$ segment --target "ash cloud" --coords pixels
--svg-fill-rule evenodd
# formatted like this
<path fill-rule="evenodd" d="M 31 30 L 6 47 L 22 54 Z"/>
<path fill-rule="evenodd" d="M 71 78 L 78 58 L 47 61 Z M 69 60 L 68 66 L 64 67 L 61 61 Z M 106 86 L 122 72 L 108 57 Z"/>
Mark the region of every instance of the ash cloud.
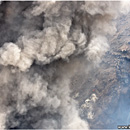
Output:
<path fill-rule="evenodd" d="M 122 13 L 127 13 L 129 9 L 123 10 L 126 5 L 121 2 L 72 2 L 55 2 L 51 1 L 47 2 L 2 2 L 0 10 L 0 35 L 1 39 L 0 44 L 0 85 L 1 89 L 0 93 L 1 97 L 0 102 L 0 128 L 35 128 L 66 129 L 64 128 L 73 129 L 89 129 L 88 123 L 81 119 L 78 110 L 78 103 L 70 96 L 71 92 L 71 79 L 76 73 L 86 71 L 87 74 L 88 72 L 100 63 L 102 57 L 109 47 L 107 40 L 106 35 L 112 35 L 116 32 L 116 28 L 114 20 Z"/>

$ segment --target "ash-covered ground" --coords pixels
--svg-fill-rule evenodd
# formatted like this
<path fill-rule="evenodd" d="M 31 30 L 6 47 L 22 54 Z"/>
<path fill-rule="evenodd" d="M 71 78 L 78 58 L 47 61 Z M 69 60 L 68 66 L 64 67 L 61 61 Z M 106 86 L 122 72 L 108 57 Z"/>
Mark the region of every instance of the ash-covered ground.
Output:
<path fill-rule="evenodd" d="M 90 123 L 90 128 L 95 129 L 97 128 L 102 129 L 116 129 L 118 125 L 129 125 L 130 123 L 130 13 L 117 19 L 117 33 L 112 37 L 108 37 L 111 47 L 107 53 L 105 55 L 102 60 L 101 67 L 97 69 L 92 71 L 89 75 L 78 75 L 78 76 L 74 78 L 75 84 L 79 86 L 77 90 L 73 87 L 74 90 L 72 95 L 75 99 L 79 101 L 80 107 L 81 116 Z"/>
<path fill-rule="evenodd" d="M 45 1 L 24 2 L 13 1 L 9 2 L 1 2 L 0 7 L 0 128 L 3 129 L 86 129 L 86 130 L 98 128 L 115 128 L 119 125 L 124 124 L 128 124 L 130 120 L 129 115 L 129 89 L 130 77 L 129 73 L 130 69 L 129 59 L 130 52 L 129 45 L 129 11 L 130 3 L 127 1 L 110 2 L 90 1 Z"/>

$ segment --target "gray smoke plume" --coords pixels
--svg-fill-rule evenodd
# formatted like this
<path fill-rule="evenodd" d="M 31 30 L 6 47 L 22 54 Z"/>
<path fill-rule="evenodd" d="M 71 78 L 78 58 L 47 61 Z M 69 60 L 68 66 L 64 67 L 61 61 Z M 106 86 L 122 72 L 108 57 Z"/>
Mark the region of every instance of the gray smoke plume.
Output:
<path fill-rule="evenodd" d="M 129 10 L 123 2 L 90 2 L 86 1 L 78 2 L 60 2 L 50 1 L 46 2 L 41 1 L 37 2 L 2 2 L 0 6 L 0 73 L 0 114 L 0 128 L 20 128 L 18 129 L 30 128 L 65 129 L 65 128 L 72 129 L 89 129 L 88 123 L 81 119 L 78 110 L 78 104 L 71 96 L 71 78 L 77 73 L 81 73 L 84 71 L 87 73 L 100 63 L 102 57 L 109 47 L 106 36 L 108 35 L 112 35 L 116 32 L 116 28 L 114 20 L 122 13 L 128 12 Z"/>

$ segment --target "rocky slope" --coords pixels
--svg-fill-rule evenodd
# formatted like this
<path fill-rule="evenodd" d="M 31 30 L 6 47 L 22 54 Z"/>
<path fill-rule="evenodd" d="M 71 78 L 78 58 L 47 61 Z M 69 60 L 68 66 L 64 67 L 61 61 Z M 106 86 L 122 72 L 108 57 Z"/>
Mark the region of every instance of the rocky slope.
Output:
<path fill-rule="evenodd" d="M 110 48 L 109 50 L 103 58 L 102 62 L 99 68 L 96 69 L 90 74 L 86 76 L 85 74 L 80 74 L 73 79 L 75 84 L 76 85 L 71 85 L 73 86 L 77 85 L 78 87 L 79 85 L 78 90 L 74 90 L 73 95 L 73 97 L 79 101 L 81 112 L 81 117 L 89 121 L 90 127 L 90 128 L 95 129 L 99 128 L 102 129 L 109 128 L 114 129 L 112 128 L 117 128 L 117 125 L 126 125 L 130 124 L 130 71 L 130 13 L 126 16 L 122 16 L 121 18 L 117 19 L 117 32 L 113 37 L 109 37 Z"/>

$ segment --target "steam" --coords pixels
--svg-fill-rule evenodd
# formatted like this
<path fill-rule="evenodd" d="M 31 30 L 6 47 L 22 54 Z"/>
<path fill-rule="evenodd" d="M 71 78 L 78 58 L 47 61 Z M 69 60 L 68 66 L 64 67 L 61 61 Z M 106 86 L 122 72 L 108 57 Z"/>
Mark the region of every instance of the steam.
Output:
<path fill-rule="evenodd" d="M 1 91 L 0 92 L 1 97 L 0 102 L 1 109 L 0 110 L 0 128 L 51 128 L 55 129 L 57 128 L 80 129 L 84 128 L 89 129 L 88 123 L 81 119 L 78 112 L 77 102 L 70 96 L 71 92 L 70 85 L 71 87 L 71 78 L 80 70 L 84 71 L 85 68 L 87 73 L 95 66 L 99 64 L 103 55 L 109 48 L 107 41 L 106 35 L 113 35 L 116 31 L 114 20 L 122 13 L 125 6 L 122 2 L 57 2 L 9 2 L 5 4 L 3 1 L 1 5 L 3 9 L 3 17 L 5 24 L 9 26 L 8 31 L 17 32 L 17 36 L 11 39 L 5 34 L 6 40 L 1 40 L 1 44 L 3 44 L 0 49 L 0 81 L 1 79 L 0 87 Z M 2 35 L 4 30 L 1 30 Z"/>

